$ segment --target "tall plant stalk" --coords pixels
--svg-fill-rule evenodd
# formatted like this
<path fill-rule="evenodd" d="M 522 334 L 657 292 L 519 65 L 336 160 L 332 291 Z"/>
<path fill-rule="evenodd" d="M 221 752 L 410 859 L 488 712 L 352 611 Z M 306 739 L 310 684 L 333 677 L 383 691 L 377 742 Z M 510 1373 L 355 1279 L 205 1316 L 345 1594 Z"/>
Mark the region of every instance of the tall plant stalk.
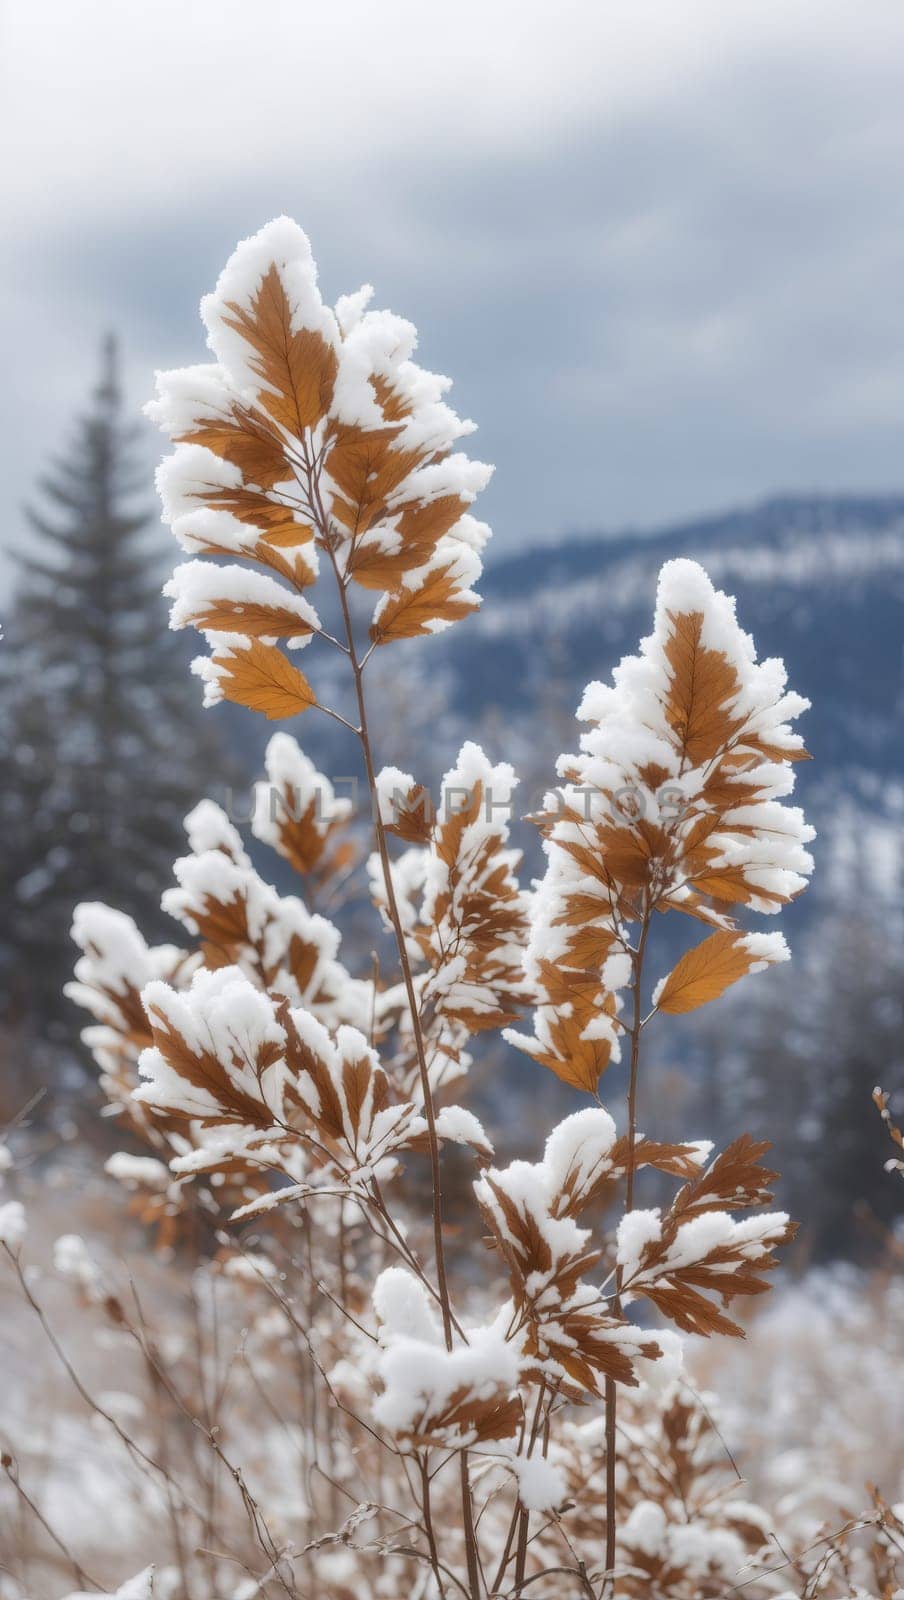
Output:
<path fill-rule="evenodd" d="M 121 1010 L 131 1050 L 140 1038 L 142 1082 L 131 1099 L 190 1125 L 206 1172 L 223 1162 L 241 1198 L 234 1220 L 284 1205 L 346 1198 L 398 1258 L 371 1285 L 372 1326 L 350 1293 L 343 1241 L 337 1280 L 322 1291 L 345 1320 L 335 1337 L 341 1369 L 370 1385 L 370 1422 L 337 1397 L 338 1410 L 397 1467 L 417 1508 L 409 1464 L 421 1461 L 427 1548 L 405 1551 L 474 1600 L 486 1594 L 481 1550 L 512 1597 L 534 1583 L 552 1537 L 566 1545 L 581 1592 L 587 1593 L 587 1559 L 570 1545 L 564 1523 L 574 1483 L 599 1482 L 599 1424 L 592 1459 L 577 1440 L 552 1439 L 554 1419 L 567 1406 L 605 1402 L 606 1585 L 614 1588 L 616 1538 L 617 1385 L 638 1385 L 645 1362 L 663 1354 L 653 1333 L 627 1320 L 625 1303 L 643 1298 L 684 1331 L 740 1333 L 721 1308 L 735 1295 L 755 1293 L 792 1227 L 782 1212 L 737 1222 L 732 1214 L 770 1202 L 763 1146 L 743 1135 L 705 1170 L 705 1141 L 669 1145 L 637 1135 L 644 961 L 653 912 L 684 911 L 710 928 L 653 990 L 653 1011 L 686 1013 L 789 953 L 780 935 L 744 931 L 732 910 L 773 911 L 805 887 L 810 829 L 787 807 L 788 764 L 806 753 L 788 724 L 805 704 L 784 690 L 774 662 L 758 665 L 729 601 L 693 562 L 668 562 L 660 577 L 653 632 L 607 685 L 590 684 L 581 707 L 581 755 L 562 757 L 563 805 L 543 819 L 548 866 L 534 897 L 521 890 L 507 826 L 484 803 L 513 773 L 468 741 L 446 781 L 469 796 L 465 811 L 419 823 L 413 813 L 423 786 L 406 774 L 407 811 L 392 825 L 383 810 L 388 772 L 378 773 L 364 676 L 373 650 L 453 624 L 474 609 L 485 529 L 469 511 L 491 470 L 457 448 L 469 429 L 442 399 L 448 384 L 414 364 L 411 324 L 368 308 L 369 289 L 325 306 L 306 236 L 285 217 L 240 245 L 202 309 L 217 365 L 161 375 L 151 413 L 177 443 L 159 478 L 166 516 L 191 559 L 168 582 L 172 627 L 196 626 L 211 650 L 194 664 L 211 705 L 224 698 L 278 721 L 317 707 L 360 741 L 383 881 L 376 895 L 394 935 L 405 1000 L 393 1013 L 405 1074 L 374 1050 L 375 1001 L 336 958 L 338 931 L 259 880 L 229 819 L 204 811 L 167 907 L 205 944 L 190 975 L 134 941 L 129 972 L 112 957 L 123 941 L 102 907 L 80 908 L 81 986 L 107 1026 Z M 492 1144 L 467 1106 L 435 1106 L 430 1057 L 461 1064 L 473 1036 L 491 1028 L 595 1103 L 552 1130 L 542 1160 L 492 1167 Z M 441 1139 L 469 1146 L 483 1170 L 472 1187 L 480 1220 L 508 1274 L 507 1296 L 466 1338 L 452 1306 L 444 1244 Z M 284 732 L 268 744 L 268 773 L 283 794 L 311 802 L 296 824 L 252 828 L 305 875 L 325 847 L 313 798 L 324 779 Z M 427 1146 L 435 1285 L 386 1207 L 381 1184 Z M 352 677 L 357 723 L 321 702 L 293 656 L 311 637 L 342 654 Z M 608 1250 L 580 1220 L 624 1177 L 624 1210 L 614 1236 L 615 1288 L 610 1302 L 586 1275 Z M 598 1093 L 620 1031 L 631 1039 L 626 1136 L 620 1136 Z M 684 1185 L 669 1207 L 634 1209 L 638 1165 L 657 1168 Z M 307 597 L 318 579 L 318 551 L 330 566 L 343 622 L 333 637 Z M 257 1153 L 292 1182 L 261 1197 Z M 407 840 L 404 888 L 390 857 L 389 834 Z M 472 1474 L 468 1455 L 479 1446 L 501 1477 Z M 365 647 L 357 604 L 377 594 Z M 445 1560 L 444 1530 L 453 1528 L 459 1574 Z M 621 991 L 632 990 L 632 1020 L 620 1021 Z M 531 1033 L 506 1027 L 528 1007 Z M 573 1459 L 567 1482 L 555 1458 L 561 1449 Z M 626 790 L 638 798 L 630 816 L 617 803 Z M 587 1520 L 599 1548 L 597 1502 Z M 512 1491 L 499 1518 L 499 1480 Z"/>
<path fill-rule="evenodd" d="M 396 896 L 386 833 L 379 803 L 375 762 L 368 721 L 364 674 L 367 659 L 359 656 L 348 594 L 348 580 L 340 570 L 335 553 L 336 540 L 324 507 L 317 468 L 306 458 L 308 496 L 322 547 L 327 551 L 336 582 L 342 612 L 346 648 L 353 679 L 359 722 L 356 731 L 362 751 L 388 912 L 394 935 L 408 1004 L 426 1122 L 431 1173 L 431 1201 L 434 1255 L 444 1338 L 447 1350 L 453 1347 L 453 1318 L 443 1239 L 443 1205 L 441 1157 L 436 1127 L 436 1114 L 417 995 Z M 476 1538 L 467 1451 L 460 1454 L 459 1464 L 463 1530 L 471 1600 L 480 1600 L 481 1588 L 479 1553 Z M 434 1539 L 431 1530 L 430 1545 L 434 1570 L 442 1593 Z M 429 1489 L 429 1477 L 424 1473 L 421 1480 Z"/>
<path fill-rule="evenodd" d="M 630 1061 L 627 1099 L 628 1149 L 625 1178 L 625 1195 L 624 1216 L 633 1211 L 637 1132 L 637 1098 L 639 1075 L 641 1035 L 643 1026 L 642 999 L 642 976 L 650 923 L 649 910 L 645 908 L 641 918 L 637 946 L 631 953 L 632 969 L 632 1017 L 630 1031 Z M 606 1518 L 605 1545 L 605 1567 L 608 1586 L 613 1589 L 617 1534 L 616 1491 L 617 1386 L 612 1377 L 607 1377 L 605 1387 Z M 616 1267 L 615 1308 L 621 1314 L 622 1267 Z"/>

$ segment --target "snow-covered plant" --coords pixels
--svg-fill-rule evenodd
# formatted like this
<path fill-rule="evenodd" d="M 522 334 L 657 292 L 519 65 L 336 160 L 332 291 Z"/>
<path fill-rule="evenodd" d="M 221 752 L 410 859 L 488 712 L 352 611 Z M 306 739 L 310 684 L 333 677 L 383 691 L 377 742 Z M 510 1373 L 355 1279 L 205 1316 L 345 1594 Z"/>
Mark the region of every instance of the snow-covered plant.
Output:
<path fill-rule="evenodd" d="M 162 901 L 192 943 L 150 949 L 131 921 L 102 906 L 80 906 L 73 931 L 82 952 L 70 992 L 96 1019 L 86 1033 L 112 1104 L 153 1153 L 114 1156 L 108 1168 L 170 1232 L 191 1200 L 222 1231 L 221 1262 L 257 1286 L 280 1338 L 290 1333 L 304 1360 L 299 1438 L 306 1503 L 260 1535 L 261 1507 L 241 1496 L 270 1564 L 254 1593 L 449 1596 L 660 1594 L 688 1600 L 726 1592 L 767 1539 L 762 1514 L 712 1491 L 714 1431 L 681 1377 L 680 1333 L 738 1335 L 726 1306 L 760 1292 L 794 1225 L 773 1210 L 764 1146 L 743 1135 L 715 1157 L 707 1140 L 658 1141 L 652 1104 L 638 1124 L 644 1030 L 718 998 L 731 983 L 789 957 L 783 938 L 739 924 L 740 914 L 775 914 L 807 884 L 811 830 L 788 800 L 803 745 L 790 725 L 807 703 L 788 690 L 780 661 L 759 662 L 729 600 L 692 561 L 671 561 L 660 574 L 653 634 L 585 697 L 580 753 L 564 757 L 540 817 L 547 869 L 533 890 L 522 889 L 509 835 L 516 775 L 466 742 L 435 803 L 417 776 L 380 766 L 368 722 L 368 665 L 375 652 L 449 626 L 472 611 L 486 529 L 469 509 L 491 471 L 456 447 L 472 430 L 443 399 L 449 383 L 415 364 L 413 326 L 370 305 L 370 287 L 325 305 L 305 234 L 282 218 L 239 246 L 202 309 L 214 362 L 160 375 L 151 413 L 177 445 L 158 473 L 165 519 L 190 557 L 167 583 L 173 628 L 196 627 L 210 648 L 195 664 L 209 706 L 225 698 L 274 720 L 321 712 L 359 743 L 374 812 L 373 901 L 395 940 L 396 972 L 350 974 L 322 892 L 353 865 L 346 808 L 287 731 L 275 734 L 266 753 L 271 806 L 258 809 L 253 831 L 300 874 L 300 895 L 283 897 L 260 877 L 225 813 L 206 800 L 187 818 L 188 848 Z M 541 1159 L 494 1166 L 492 1143 L 460 1096 L 475 1035 L 491 1029 L 591 1100 L 550 1131 Z M 444 1147 L 462 1145 L 475 1165 L 473 1223 L 453 1239 L 444 1220 Z M 600 1098 L 599 1079 L 624 1054 L 628 1064 L 627 1111 L 621 1130 Z M 328 650 L 345 668 L 353 709 L 324 703 L 316 656 Z M 670 914 L 696 936 L 669 972 L 654 927 Z M 656 1205 L 637 1203 L 644 1173 L 654 1173 Z M 310 681 L 294 658 L 312 645 Z"/>

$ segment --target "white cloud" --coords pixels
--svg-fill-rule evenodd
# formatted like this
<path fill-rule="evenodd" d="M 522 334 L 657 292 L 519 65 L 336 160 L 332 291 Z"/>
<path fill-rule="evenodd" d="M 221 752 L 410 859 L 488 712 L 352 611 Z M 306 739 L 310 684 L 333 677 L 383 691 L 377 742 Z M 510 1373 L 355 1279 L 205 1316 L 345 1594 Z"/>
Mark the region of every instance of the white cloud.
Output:
<path fill-rule="evenodd" d="M 254 172 L 333 171 L 379 155 L 458 151 L 469 162 L 488 149 L 542 142 L 589 117 L 607 126 L 691 96 L 713 71 L 724 73 L 758 57 L 810 56 L 814 73 L 831 57 L 842 59 L 851 80 L 861 67 L 879 68 L 904 34 L 904 13 L 895 0 L 873 0 L 867 12 L 857 0 L 826 6 L 822 0 L 514 0 L 462 0 L 453 7 L 432 6 L 421 0 L 332 0 L 331 4 L 299 0 L 135 0 L 42 0 L 8 0 L 4 8 L 5 116 L 19 148 L 6 179 L 26 217 L 86 204 L 93 210 L 165 200 L 200 184 Z"/>
<path fill-rule="evenodd" d="M 110 324 L 123 332 L 134 401 L 148 392 L 151 367 L 201 358 L 196 306 L 237 238 L 287 208 L 311 231 L 330 297 L 372 278 L 380 299 L 420 323 L 424 360 L 456 377 L 456 403 L 481 424 L 480 451 L 499 464 L 486 511 L 509 543 L 577 528 L 658 520 L 784 487 L 889 487 L 901 478 L 900 276 L 904 265 L 904 7 L 892 0 L 564 0 L 464 0 L 450 9 L 415 0 L 256 0 L 6 0 L 0 54 L 0 102 L 5 126 L 5 215 L 17 217 L 0 285 L 8 312 L 7 356 L 18 373 L 18 405 L 1 441 L 6 527 L 91 379 L 97 336 Z"/>

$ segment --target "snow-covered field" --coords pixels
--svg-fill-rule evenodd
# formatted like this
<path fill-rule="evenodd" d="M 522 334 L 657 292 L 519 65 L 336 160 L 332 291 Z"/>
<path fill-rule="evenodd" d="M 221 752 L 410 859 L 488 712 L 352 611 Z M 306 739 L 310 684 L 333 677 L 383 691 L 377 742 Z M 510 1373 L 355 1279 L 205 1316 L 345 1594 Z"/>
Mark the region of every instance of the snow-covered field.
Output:
<path fill-rule="evenodd" d="M 261 1286 L 225 1279 L 154 1254 L 142 1224 L 124 1214 L 122 1190 L 83 1162 L 20 1170 L 13 1181 L 29 1218 L 22 1259 L 31 1306 L 8 1255 L 0 1261 L 0 1309 L 5 1353 L 0 1422 L 5 1474 L 0 1486 L 0 1595 L 5 1600 L 54 1600 L 101 1586 L 110 1591 L 152 1562 L 159 1565 L 154 1595 L 183 1594 L 166 1581 L 178 1558 L 180 1515 L 156 1483 L 145 1458 L 169 1460 L 197 1489 L 209 1532 L 198 1548 L 219 1551 L 227 1537 L 241 1552 L 241 1498 L 208 1471 L 213 1455 L 205 1430 L 217 1415 L 223 1454 L 273 1524 L 303 1544 L 306 1487 L 300 1476 L 293 1394 L 300 1377 L 279 1349 Z M 768 1515 L 780 1570 L 783 1550 L 801 1550 L 870 1509 L 869 1485 L 876 1484 L 890 1503 L 904 1498 L 904 1277 L 892 1254 L 887 1268 L 866 1275 L 842 1266 L 779 1282 L 749 1321 L 746 1341 L 688 1341 L 686 1386 L 701 1398 L 718 1429 L 718 1492 L 756 1501 Z M 221 1589 L 226 1562 L 218 1562 L 191 1600 L 225 1600 L 262 1593 L 237 1566 L 233 1585 Z M 126 1311 L 123 1325 L 102 1299 L 114 1285 Z M 778 1572 L 764 1592 L 801 1594 Z M 259 1555 L 250 1544 L 243 1552 L 249 1569 L 260 1570 Z M 140 1325 L 147 1338 L 143 1351 L 126 1326 Z M 85 1254 L 70 1238 L 75 1230 L 87 1241 Z M 339 1499 L 336 1526 L 349 1512 Z"/>

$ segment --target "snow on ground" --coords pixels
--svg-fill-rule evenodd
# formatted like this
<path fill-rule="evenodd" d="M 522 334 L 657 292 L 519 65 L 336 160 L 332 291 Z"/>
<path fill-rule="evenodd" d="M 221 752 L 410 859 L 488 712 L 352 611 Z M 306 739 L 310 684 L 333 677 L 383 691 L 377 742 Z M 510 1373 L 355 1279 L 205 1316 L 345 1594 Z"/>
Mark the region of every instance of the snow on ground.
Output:
<path fill-rule="evenodd" d="M 695 1352 L 694 1371 L 719 1398 L 720 1427 L 755 1494 L 783 1524 L 806 1530 L 841 1512 L 858 1513 L 863 1503 L 862 1487 L 867 1481 L 881 1486 L 887 1498 L 901 1500 L 904 1492 L 904 1281 L 899 1262 L 897 1273 L 878 1271 L 868 1277 L 847 1266 L 811 1271 L 798 1281 L 780 1284 L 749 1324 L 747 1341 L 715 1340 Z"/>
<path fill-rule="evenodd" d="M 689 1371 L 749 1489 L 787 1536 L 805 1540 L 826 1523 L 836 1526 L 867 1503 L 866 1483 L 878 1483 L 891 1501 L 904 1499 L 904 1386 L 900 1381 L 904 1351 L 904 1274 L 898 1269 L 863 1275 L 848 1267 L 811 1271 L 798 1281 L 781 1281 L 749 1323 L 747 1340 L 690 1341 Z M 139 1473 L 110 1426 L 87 1413 L 4 1259 L 0 1260 L 0 1310 L 4 1339 L 6 1380 L 0 1390 L 0 1446 L 13 1456 L 21 1482 L 64 1542 L 75 1546 L 92 1576 L 113 1589 L 124 1573 L 139 1571 L 154 1551 L 168 1512 L 146 1475 Z M 163 1442 L 148 1411 L 147 1375 L 132 1344 L 91 1311 L 93 1280 L 84 1263 L 97 1253 L 103 1271 L 134 1272 L 139 1293 L 175 1348 L 185 1338 L 191 1274 L 152 1255 L 144 1228 L 123 1216 L 122 1189 L 105 1178 L 99 1173 L 62 1166 L 50 1173 L 35 1167 L 16 1174 L 16 1188 L 28 1211 L 28 1283 L 90 1392 L 122 1429 L 159 1451 Z M 23 1516 L 11 1486 L 0 1478 L 0 1599 L 57 1600 L 75 1587 L 65 1562 L 47 1558 L 47 1541 Z M 246 1402 L 247 1424 L 231 1431 L 228 1444 L 280 1514 L 297 1517 L 301 1494 L 290 1424 Z M 26 1587 L 28 1550 L 45 1551 Z M 179 1430 L 168 1437 L 171 1449 L 188 1447 Z M 73 1234 L 85 1240 L 85 1252 L 72 1246 Z M 282 1380 L 273 1372 L 274 1394 Z"/>

